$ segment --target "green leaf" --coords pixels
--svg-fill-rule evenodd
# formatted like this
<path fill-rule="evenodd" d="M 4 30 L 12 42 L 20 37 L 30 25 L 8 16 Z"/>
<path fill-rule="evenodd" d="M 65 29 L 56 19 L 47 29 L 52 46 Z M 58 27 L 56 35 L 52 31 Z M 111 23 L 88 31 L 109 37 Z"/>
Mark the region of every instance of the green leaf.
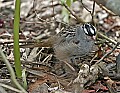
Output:
<path fill-rule="evenodd" d="M 63 21 L 67 23 L 69 23 L 69 17 L 70 15 L 67 9 L 63 7 L 62 11 Z"/>
<path fill-rule="evenodd" d="M 20 22 L 19 24 L 20 20 L 20 0 L 16 0 L 15 4 L 15 8 L 14 21 L 14 32 L 13 30 L 14 38 L 14 54 L 15 66 L 16 74 L 18 78 L 20 78 L 22 74 L 21 65 L 20 58 L 20 54 L 19 41 L 19 28 Z"/>
<path fill-rule="evenodd" d="M 70 8 L 71 4 L 71 0 L 66 0 L 66 3 Z"/>
<path fill-rule="evenodd" d="M 27 88 L 27 84 L 26 73 L 26 69 L 23 69 L 22 73 L 23 85 L 26 90 Z"/>
<path fill-rule="evenodd" d="M 65 3 L 66 0 L 61 0 L 61 4 Z"/>

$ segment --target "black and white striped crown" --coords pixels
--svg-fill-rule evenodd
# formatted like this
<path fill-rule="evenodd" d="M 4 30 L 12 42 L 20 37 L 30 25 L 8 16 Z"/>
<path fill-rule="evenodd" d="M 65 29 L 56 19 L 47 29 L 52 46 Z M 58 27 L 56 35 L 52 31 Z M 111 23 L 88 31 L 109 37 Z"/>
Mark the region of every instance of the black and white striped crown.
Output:
<path fill-rule="evenodd" d="M 95 36 L 96 34 L 96 29 L 93 25 L 89 23 L 86 23 L 82 25 L 83 30 L 86 35 L 91 36 Z"/>

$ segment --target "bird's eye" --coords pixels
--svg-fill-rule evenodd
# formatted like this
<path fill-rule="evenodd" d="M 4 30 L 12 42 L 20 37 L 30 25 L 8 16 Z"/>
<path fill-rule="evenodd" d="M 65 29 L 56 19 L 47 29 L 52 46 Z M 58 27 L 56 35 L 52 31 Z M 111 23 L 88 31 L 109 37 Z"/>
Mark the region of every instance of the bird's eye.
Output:
<path fill-rule="evenodd" d="M 84 23 L 82 27 L 84 32 L 84 33 L 89 36 L 95 36 L 96 34 L 96 29 L 92 24 L 86 23 L 85 24 Z"/>

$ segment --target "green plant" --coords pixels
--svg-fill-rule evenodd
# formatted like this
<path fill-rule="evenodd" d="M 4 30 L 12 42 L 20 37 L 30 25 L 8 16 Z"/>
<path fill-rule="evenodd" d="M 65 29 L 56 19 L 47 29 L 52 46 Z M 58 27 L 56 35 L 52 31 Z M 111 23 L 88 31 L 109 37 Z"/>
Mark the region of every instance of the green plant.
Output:
<path fill-rule="evenodd" d="M 63 6 L 62 12 L 63 20 L 64 22 L 69 23 L 69 18 L 70 14 L 66 8 L 64 7 Z M 63 4 L 65 3 L 69 6 L 67 7 L 71 7 L 72 3 L 77 0 L 61 0 L 62 5 Z"/>
<path fill-rule="evenodd" d="M 16 74 L 18 78 L 20 78 L 22 74 L 21 65 L 20 58 L 20 54 L 19 41 L 19 28 L 20 22 L 19 24 L 20 20 L 20 0 L 16 0 L 15 4 L 15 8 L 14 21 L 14 54 L 15 66 Z"/>

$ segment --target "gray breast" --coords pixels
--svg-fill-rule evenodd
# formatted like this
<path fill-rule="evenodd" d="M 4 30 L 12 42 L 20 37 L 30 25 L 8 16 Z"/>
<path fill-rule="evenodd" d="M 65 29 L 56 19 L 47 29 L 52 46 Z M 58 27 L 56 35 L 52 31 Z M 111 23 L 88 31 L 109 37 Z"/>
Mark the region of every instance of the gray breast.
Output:
<path fill-rule="evenodd" d="M 57 38 L 56 42 L 53 47 L 57 58 L 61 60 L 71 59 L 71 58 L 75 57 L 79 57 L 84 56 L 91 52 L 92 50 L 93 52 L 93 47 L 95 46 L 94 41 L 95 40 L 93 40 L 89 37 L 84 34 L 86 33 L 84 33 L 82 28 L 80 27 L 82 26 L 80 26 L 76 27 L 73 31 L 73 34 L 70 33 L 66 35 L 58 35 L 58 40 Z"/>

